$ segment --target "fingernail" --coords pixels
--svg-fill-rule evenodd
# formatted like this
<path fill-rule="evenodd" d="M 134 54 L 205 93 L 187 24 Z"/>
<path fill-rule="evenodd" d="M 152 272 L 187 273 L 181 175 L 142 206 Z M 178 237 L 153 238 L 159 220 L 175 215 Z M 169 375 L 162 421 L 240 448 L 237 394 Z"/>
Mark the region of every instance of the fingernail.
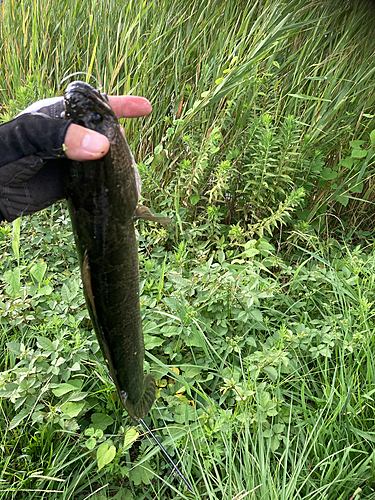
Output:
<path fill-rule="evenodd" d="M 106 146 L 106 145 L 103 140 L 103 138 L 100 134 L 92 133 L 86 133 L 82 140 L 82 141 L 81 145 L 84 150 L 91 153 L 104 153 Z"/>

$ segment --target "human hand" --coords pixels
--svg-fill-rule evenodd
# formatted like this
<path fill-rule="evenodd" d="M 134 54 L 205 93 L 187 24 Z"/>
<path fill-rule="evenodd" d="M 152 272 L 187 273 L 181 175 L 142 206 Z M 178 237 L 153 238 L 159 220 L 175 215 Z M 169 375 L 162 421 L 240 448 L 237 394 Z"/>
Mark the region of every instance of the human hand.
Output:
<path fill-rule="evenodd" d="M 66 148 L 65 155 L 70 159 L 78 161 L 83 161 L 99 159 L 107 153 L 109 148 L 109 142 L 107 137 L 92 130 L 89 130 L 79 125 L 71 124 L 66 132 L 64 144 Z M 151 112 L 152 108 L 150 103 L 146 98 L 135 96 L 109 96 L 108 99 L 111 106 L 118 118 L 131 118 L 145 116 Z"/>
<path fill-rule="evenodd" d="M 106 137 L 96 132 L 74 124 L 69 120 L 62 119 L 62 114 L 65 108 L 63 97 L 41 100 L 28 107 L 13 120 L 0 125 L 0 221 L 4 219 L 10 222 L 20 216 L 30 214 L 42 209 L 65 197 L 64 172 L 70 160 L 82 161 L 98 159 L 106 154 L 109 148 L 109 143 Z M 151 112 L 151 105 L 147 99 L 135 96 L 111 96 L 109 101 L 117 116 L 128 118 L 144 116 Z"/>

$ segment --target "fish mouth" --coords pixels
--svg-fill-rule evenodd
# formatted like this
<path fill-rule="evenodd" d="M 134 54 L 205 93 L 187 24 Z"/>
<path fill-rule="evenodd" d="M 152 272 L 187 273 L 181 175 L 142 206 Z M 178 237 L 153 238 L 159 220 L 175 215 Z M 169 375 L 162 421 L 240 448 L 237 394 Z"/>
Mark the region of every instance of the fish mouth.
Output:
<path fill-rule="evenodd" d="M 112 110 L 109 104 L 107 96 L 102 94 L 87 83 L 82 81 L 74 81 L 69 84 L 64 92 L 65 100 L 76 100 L 79 94 L 85 101 L 86 99 L 99 106 L 103 107 L 111 112 Z"/>

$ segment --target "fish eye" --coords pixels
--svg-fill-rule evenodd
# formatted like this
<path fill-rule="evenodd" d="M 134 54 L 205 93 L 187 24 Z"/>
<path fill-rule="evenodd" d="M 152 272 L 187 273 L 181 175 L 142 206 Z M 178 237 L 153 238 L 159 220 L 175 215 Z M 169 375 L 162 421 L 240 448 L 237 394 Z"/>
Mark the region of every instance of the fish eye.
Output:
<path fill-rule="evenodd" d="M 91 121 L 95 124 L 97 124 L 101 122 L 102 121 L 102 117 L 99 113 L 95 112 L 93 113 L 92 113 L 91 117 Z"/>

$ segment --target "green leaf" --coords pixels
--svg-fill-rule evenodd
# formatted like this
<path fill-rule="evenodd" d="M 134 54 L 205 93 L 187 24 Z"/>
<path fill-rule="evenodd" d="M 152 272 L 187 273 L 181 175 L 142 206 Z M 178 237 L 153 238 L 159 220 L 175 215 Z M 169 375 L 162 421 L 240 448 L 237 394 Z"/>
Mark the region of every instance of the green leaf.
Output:
<path fill-rule="evenodd" d="M 147 462 L 137 466 L 132 470 L 130 472 L 129 477 L 132 482 L 136 485 L 145 484 L 145 485 L 150 484 L 150 483 L 154 476 L 153 471 L 147 469 L 151 467 L 150 466 Z"/>
<path fill-rule="evenodd" d="M 114 421 L 111 417 L 103 413 L 95 413 L 91 416 L 91 420 L 95 429 L 100 429 L 104 431 L 107 427 L 111 425 Z"/>
<path fill-rule="evenodd" d="M 33 278 L 39 283 L 41 283 L 45 274 L 47 268 L 47 264 L 44 262 L 39 262 L 39 263 L 32 266 L 30 270 L 30 273 Z"/>
<path fill-rule="evenodd" d="M 20 349 L 21 344 L 18 342 L 7 342 L 6 345 L 9 351 L 17 355 L 17 356 L 21 354 L 21 347 Z"/>
<path fill-rule="evenodd" d="M 38 295 L 49 295 L 53 292 L 53 288 L 49 285 L 45 285 L 47 286 L 41 287 L 38 291 Z"/>
<path fill-rule="evenodd" d="M 38 336 L 37 339 L 37 346 L 41 348 L 42 349 L 53 352 L 55 350 L 53 346 L 53 344 L 51 340 L 45 337 Z"/>
<path fill-rule="evenodd" d="M 254 256 L 259 254 L 260 252 L 260 251 L 254 248 L 250 248 L 246 250 L 240 255 L 249 258 L 254 257 Z"/>
<path fill-rule="evenodd" d="M 116 449 L 113 445 L 109 447 L 107 442 L 103 442 L 99 447 L 97 451 L 97 458 L 98 470 L 101 470 L 104 466 L 108 464 L 115 458 L 116 454 Z"/>
<path fill-rule="evenodd" d="M 329 180 L 331 180 L 337 177 L 338 174 L 330 168 L 326 168 L 322 170 L 321 175 L 324 179 Z"/>
<path fill-rule="evenodd" d="M 183 374 L 184 378 L 194 378 L 202 373 L 202 368 L 198 366 L 192 365 L 184 365 L 180 367 L 180 368 Z"/>
<path fill-rule="evenodd" d="M 346 207 L 349 201 L 349 197 L 346 195 L 342 195 L 338 197 L 337 196 L 337 201 L 342 204 L 342 205 Z"/>
<path fill-rule="evenodd" d="M 88 438 L 85 444 L 88 449 L 91 450 L 96 446 L 96 442 L 97 442 L 95 438 L 94 437 L 90 437 L 89 440 Z"/>
<path fill-rule="evenodd" d="M 327 99 L 310 96 L 302 94 L 295 94 L 289 93 L 288 96 L 294 97 L 299 99 L 316 101 L 331 102 L 331 100 Z"/>
<path fill-rule="evenodd" d="M 340 165 L 344 166 L 346 168 L 351 168 L 353 166 L 354 162 L 353 158 L 345 158 L 340 161 Z"/>
<path fill-rule="evenodd" d="M 129 429 L 128 430 L 125 435 L 124 439 L 123 448 L 128 447 L 135 441 L 136 441 L 139 435 L 139 432 L 133 427 Z"/>
<path fill-rule="evenodd" d="M 58 397 L 60 397 L 63 395 L 72 391 L 76 391 L 77 390 L 76 386 L 73 385 L 68 383 L 60 383 L 58 387 L 52 390 L 53 394 Z"/>
<path fill-rule="evenodd" d="M 261 323 L 263 320 L 263 316 L 261 311 L 257 309 L 254 309 L 250 311 L 251 316 L 257 321 Z"/>
<path fill-rule="evenodd" d="M 273 425 L 272 429 L 275 434 L 279 434 L 283 432 L 285 428 L 285 425 L 283 424 L 276 424 L 274 425 Z"/>
<path fill-rule="evenodd" d="M 352 187 L 350 187 L 350 191 L 353 193 L 361 193 L 363 191 L 363 187 L 364 185 L 363 181 L 356 184 Z"/>
<path fill-rule="evenodd" d="M 155 347 L 161 346 L 164 342 L 164 339 L 160 338 L 156 336 L 152 336 L 147 334 L 144 334 L 144 341 L 146 350 L 150 350 L 154 348 Z"/>
<path fill-rule="evenodd" d="M 193 206 L 197 204 L 200 198 L 201 197 L 197 194 L 193 195 L 190 196 L 190 202 L 192 206 L 193 204 Z"/>
<path fill-rule="evenodd" d="M 64 403 L 61 407 L 61 409 L 65 416 L 72 418 L 76 417 L 81 411 L 84 407 L 86 403 L 84 402 L 77 403 L 73 402 L 66 402 L 68 403 Z"/>
<path fill-rule="evenodd" d="M 360 149 L 361 147 L 365 142 L 364 140 L 354 140 L 349 142 L 351 148 L 356 149 Z"/>
<path fill-rule="evenodd" d="M 189 421 L 195 421 L 195 420 L 197 416 L 196 411 L 193 407 L 188 404 L 184 404 L 176 407 L 174 415 L 175 419 L 177 423 L 183 424 Z"/>
<path fill-rule="evenodd" d="M 366 150 L 358 149 L 353 149 L 351 154 L 352 158 L 363 158 L 367 156 L 367 152 Z"/>
<path fill-rule="evenodd" d="M 17 413 L 17 414 L 11 421 L 9 425 L 9 430 L 11 430 L 17 427 L 26 417 L 30 415 L 30 409 L 26 408 Z"/>
<path fill-rule="evenodd" d="M 263 371 L 268 375 L 271 380 L 275 382 L 276 381 L 278 377 L 278 373 L 276 369 L 272 366 L 268 366 L 270 365 L 263 367 Z"/>
<path fill-rule="evenodd" d="M 162 150 L 163 149 L 163 145 L 161 144 L 159 144 L 159 145 L 155 147 L 154 154 L 154 155 L 158 155 Z"/>
<path fill-rule="evenodd" d="M 113 500 L 134 500 L 134 498 L 131 492 L 132 491 L 130 491 L 126 489 L 121 489 L 121 490 L 117 492 L 115 496 L 114 495 Z"/>
<path fill-rule="evenodd" d="M 20 289 L 20 269 L 21 268 L 17 267 L 12 270 L 9 270 L 5 272 L 4 277 L 5 281 L 10 285 L 13 294 L 18 294 L 18 293 Z"/>
<path fill-rule="evenodd" d="M 374 130 L 370 133 L 370 137 L 371 145 L 375 144 L 375 130 Z"/>

